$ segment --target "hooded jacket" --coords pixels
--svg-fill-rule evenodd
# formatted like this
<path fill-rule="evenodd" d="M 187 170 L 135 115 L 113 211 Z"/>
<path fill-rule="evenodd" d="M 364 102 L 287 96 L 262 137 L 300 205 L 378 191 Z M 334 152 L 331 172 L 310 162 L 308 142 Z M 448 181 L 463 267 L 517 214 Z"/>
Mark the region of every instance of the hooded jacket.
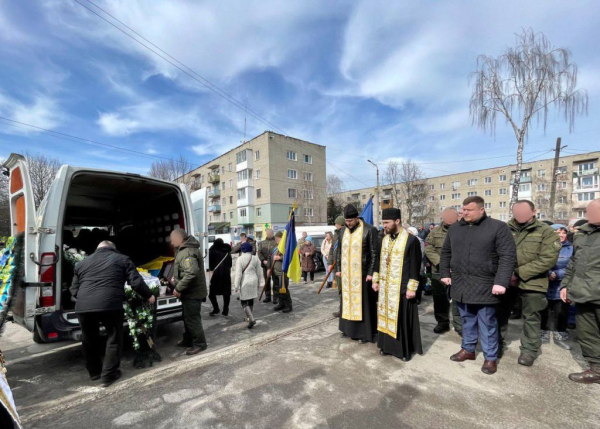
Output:
<path fill-rule="evenodd" d="M 568 294 L 568 299 L 575 303 L 593 303 L 600 304 L 600 226 L 594 225 L 586 224 L 578 228 L 578 232 L 574 235 L 573 252 L 573 256 L 566 269 L 565 276 L 561 284 L 561 288 L 567 288 Z"/>
<path fill-rule="evenodd" d="M 203 259 L 200 250 L 200 244 L 195 237 L 189 236 L 186 240 L 180 247 L 176 249 L 175 256 L 174 270 L 175 286 L 176 291 L 181 294 L 181 299 L 204 299 L 207 295 L 207 289 Z"/>

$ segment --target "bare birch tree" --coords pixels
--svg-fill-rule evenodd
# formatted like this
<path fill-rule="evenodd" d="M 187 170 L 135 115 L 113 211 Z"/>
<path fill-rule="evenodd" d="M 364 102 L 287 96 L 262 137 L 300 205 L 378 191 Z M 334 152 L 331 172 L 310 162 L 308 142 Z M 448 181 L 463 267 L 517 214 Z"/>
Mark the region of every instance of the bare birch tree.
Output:
<path fill-rule="evenodd" d="M 31 183 L 35 207 L 37 209 L 46 195 L 50 188 L 62 163 L 61 161 L 55 158 L 51 158 L 41 154 L 33 154 L 26 151 L 25 156 L 27 162 Z"/>
<path fill-rule="evenodd" d="M 542 33 L 535 33 L 531 28 L 517 35 L 516 47 L 508 48 L 504 54 L 496 58 L 481 54 L 477 59 L 477 69 L 470 75 L 474 84 L 469 106 L 472 125 L 495 134 L 497 116 L 503 117 L 512 127 L 518 144 L 517 151 L 517 165 L 512 194 L 511 205 L 517 200 L 521 176 L 523 147 L 533 118 L 537 123 L 542 122 L 545 132 L 550 106 L 559 112 L 569 125 L 570 132 L 574 129 L 575 117 L 583 113 L 587 114 L 588 104 L 587 91 L 576 89 L 578 71 L 576 63 L 571 62 L 571 55 L 568 49 L 554 47 Z"/>
<path fill-rule="evenodd" d="M 168 181 L 175 181 L 182 178 L 193 168 L 192 164 L 181 154 L 178 159 L 169 159 L 154 161 L 153 162 L 148 173 L 149 176 Z"/>

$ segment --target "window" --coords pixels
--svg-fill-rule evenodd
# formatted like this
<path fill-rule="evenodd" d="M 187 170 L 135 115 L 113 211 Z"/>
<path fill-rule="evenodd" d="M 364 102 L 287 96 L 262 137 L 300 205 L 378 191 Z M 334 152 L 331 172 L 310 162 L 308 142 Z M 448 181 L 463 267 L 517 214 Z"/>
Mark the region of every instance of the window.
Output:
<path fill-rule="evenodd" d="M 560 196 L 558 200 L 558 203 L 561 204 L 567 204 L 567 197 L 564 196 Z"/>
<path fill-rule="evenodd" d="M 313 215 L 313 208 L 307 207 L 308 208 L 304 208 L 304 215 L 308 217 L 312 217 Z"/>
<path fill-rule="evenodd" d="M 537 170 L 537 177 L 540 178 L 544 178 L 546 175 L 546 170 L 544 169 L 541 169 Z"/>
<path fill-rule="evenodd" d="M 239 209 L 239 216 L 242 217 L 246 217 L 247 215 L 247 210 L 246 208 L 243 208 Z"/>
<path fill-rule="evenodd" d="M 485 183 L 487 184 L 492 183 L 492 177 L 485 177 Z"/>
<path fill-rule="evenodd" d="M 451 196 L 452 199 L 460 199 L 460 195 L 462 194 L 459 193 L 453 193 Z"/>
<path fill-rule="evenodd" d="M 485 196 L 490 196 L 492 195 L 492 191 L 491 189 L 489 190 L 485 190 L 484 193 Z"/>
<path fill-rule="evenodd" d="M 255 160 L 260 160 L 260 152 L 261 151 L 257 150 L 255 152 Z"/>
<path fill-rule="evenodd" d="M 288 197 L 291 198 L 296 199 L 297 197 L 297 193 L 296 189 L 292 188 L 289 188 L 288 191 Z"/>
<path fill-rule="evenodd" d="M 500 188 L 499 191 L 499 195 L 507 195 L 507 188 Z"/>
<path fill-rule="evenodd" d="M 248 188 L 242 188 L 237 190 L 237 198 L 238 200 L 242 199 L 246 199 L 247 194 L 246 193 L 246 189 Z"/>
<path fill-rule="evenodd" d="M 545 191 L 546 191 L 546 184 L 544 183 L 540 183 L 539 185 L 538 183 L 536 188 L 538 192 Z"/>
<path fill-rule="evenodd" d="M 305 154 L 303 155 L 304 163 L 311 164 L 313 163 L 312 159 L 312 155 L 307 155 Z"/>
<path fill-rule="evenodd" d="M 232 204 L 233 204 L 233 196 L 230 196 L 229 199 L 229 203 Z"/>
<path fill-rule="evenodd" d="M 225 168 L 223 165 L 222 169 L 222 173 L 224 176 L 225 172 Z"/>
<path fill-rule="evenodd" d="M 505 182 L 507 180 L 507 176 L 504 174 L 500 175 L 499 176 L 499 181 L 501 182 Z"/>
<path fill-rule="evenodd" d="M 521 176 L 519 177 L 524 178 L 531 177 L 531 170 L 523 170 L 522 172 L 521 170 Z"/>
<path fill-rule="evenodd" d="M 225 190 L 225 182 L 222 182 L 222 190 Z"/>
<path fill-rule="evenodd" d="M 445 189 L 445 183 L 440 183 L 440 189 Z"/>
<path fill-rule="evenodd" d="M 478 184 L 478 179 L 471 179 L 467 181 L 467 185 L 470 186 L 474 186 Z"/>
<path fill-rule="evenodd" d="M 585 216 L 585 210 L 579 210 L 575 213 L 577 213 L 577 217 L 580 218 L 584 218 Z"/>
<path fill-rule="evenodd" d="M 237 181 L 238 183 L 244 181 L 244 180 L 248 180 L 249 176 L 249 171 L 248 169 L 244 169 L 244 170 L 237 172 Z"/>
<path fill-rule="evenodd" d="M 260 179 L 260 169 L 256 169 L 258 170 L 255 170 L 255 178 L 256 180 Z"/>
<path fill-rule="evenodd" d="M 261 211 L 261 207 L 257 207 L 256 210 L 256 215 L 257 217 L 261 217 L 262 213 Z"/>
<path fill-rule="evenodd" d="M 214 216 L 213 216 L 215 221 L 218 221 L 216 222 L 220 221 L 220 214 L 214 214 Z"/>
<path fill-rule="evenodd" d="M 304 199 L 311 200 L 313 199 L 313 191 L 310 189 L 305 189 L 303 193 L 304 195 Z"/>
<path fill-rule="evenodd" d="M 560 166 L 559 168 L 558 166 L 556 173 L 559 174 L 563 174 L 567 173 L 567 167 L 565 166 Z"/>
<path fill-rule="evenodd" d="M 436 189 L 435 188 L 435 186 L 433 185 L 429 185 L 429 189 L 432 190 Z"/>
<path fill-rule="evenodd" d="M 259 189 L 256 189 L 256 195 L 257 199 L 260 198 L 261 198 L 261 193 L 262 195 L 261 188 L 257 188 Z"/>
<path fill-rule="evenodd" d="M 591 201 L 595 199 L 595 192 L 585 192 L 583 193 L 579 193 L 578 196 L 578 201 Z"/>
<path fill-rule="evenodd" d="M 519 191 L 520 193 L 525 192 L 531 192 L 531 183 L 525 183 L 519 185 Z"/>
<path fill-rule="evenodd" d="M 230 210 L 229 215 L 230 220 L 233 220 L 234 216 L 234 212 L 232 210 L 231 212 Z"/>
<path fill-rule="evenodd" d="M 508 220 L 507 219 L 507 215 L 506 214 L 502 214 L 499 216 L 499 220 L 504 221 Z"/>
<path fill-rule="evenodd" d="M 232 189 L 233 187 L 233 179 L 229 179 L 229 188 Z"/>
<path fill-rule="evenodd" d="M 477 191 L 471 191 L 473 192 L 468 192 L 467 195 L 468 197 L 477 196 Z"/>
<path fill-rule="evenodd" d="M 591 174 L 592 173 L 588 171 L 591 170 L 593 170 L 595 167 L 595 162 L 586 162 L 588 163 L 579 164 L 578 167 L 578 171 L 580 174 L 583 173 Z"/>
<path fill-rule="evenodd" d="M 288 169 L 287 174 L 288 179 L 297 179 L 297 170 Z"/>
<path fill-rule="evenodd" d="M 445 195 L 441 195 L 440 194 L 439 199 L 443 201 L 443 200 L 447 199 L 445 197 Z"/>
<path fill-rule="evenodd" d="M 297 161 L 297 153 L 293 151 L 289 151 L 288 149 L 287 154 L 287 159 L 293 161 Z"/>
<path fill-rule="evenodd" d="M 304 180 L 307 181 L 312 182 L 313 180 L 313 173 L 311 172 L 304 172 Z"/>
<path fill-rule="evenodd" d="M 593 176 L 589 175 L 581 178 L 581 188 L 588 188 L 597 187 L 598 185 L 598 176 Z"/>
<path fill-rule="evenodd" d="M 460 181 L 454 181 L 456 182 L 452 182 L 452 186 L 453 188 L 457 188 L 460 187 Z"/>
<path fill-rule="evenodd" d="M 560 181 L 562 182 L 558 182 L 557 185 L 558 189 L 566 189 L 567 187 L 567 182 L 565 181 Z"/>
<path fill-rule="evenodd" d="M 246 150 L 242 150 L 236 154 L 236 163 L 239 164 L 244 162 L 247 160 L 246 155 L 247 157 L 247 152 Z"/>
<path fill-rule="evenodd" d="M 429 199 L 429 201 L 433 202 L 434 200 L 435 202 L 435 197 L 434 196 L 430 196 Z"/>
<path fill-rule="evenodd" d="M 484 208 L 486 209 L 490 209 L 492 208 L 492 204 L 490 203 L 484 203 Z"/>
<path fill-rule="evenodd" d="M 226 197 L 222 198 L 222 205 L 225 206 L 226 206 L 227 199 L 225 198 Z"/>
<path fill-rule="evenodd" d="M 567 217 L 567 212 L 565 211 L 558 211 L 556 215 L 558 219 L 566 219 Z"/>
<path fill-rule="evenodd" d="M 506 208 L 507 206 L 507 202 L 505 201 L 503 201 L 499 203 L 499 207 L 502 208 Z"/>
<path fill-rule="evenodd" d="M 232 163 L 229 163 L 228 166 L 228 171 L 231 172 L 232 172 Z"/>

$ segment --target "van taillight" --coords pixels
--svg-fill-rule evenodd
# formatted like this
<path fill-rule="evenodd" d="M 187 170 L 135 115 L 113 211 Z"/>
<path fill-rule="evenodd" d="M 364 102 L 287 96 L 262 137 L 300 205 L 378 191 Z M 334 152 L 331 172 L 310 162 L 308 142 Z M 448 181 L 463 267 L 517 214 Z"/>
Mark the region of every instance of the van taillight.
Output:
<path fill-rule="evenodd" d="M 40 277 L 40 282 L 45 283 L 51 283 L 52 286 L 42 287 L 40 291 L 40 305 L 43 307 L 50 307 L 55 305 L 54 289 L 55 277 L 55 264 L 51 264 L 55 261 L 56 257 L 55 253 L 44 253 L 41 258 Z"/>

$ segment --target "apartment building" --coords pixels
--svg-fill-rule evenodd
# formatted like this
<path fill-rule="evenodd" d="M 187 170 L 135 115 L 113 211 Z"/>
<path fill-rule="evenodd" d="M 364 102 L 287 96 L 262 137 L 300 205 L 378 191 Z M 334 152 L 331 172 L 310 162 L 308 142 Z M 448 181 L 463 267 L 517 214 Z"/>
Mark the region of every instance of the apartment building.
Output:
<path fill-rule="evenodd" d="M 439 214 L 447 207 L 460 208 L 465 198 L 476 195 L 484 198 L 486 211 L 490 216 L 505 221 L 509 220 L 509 203 L 512 196 L 512 187 L 516 170 L 516 164 L 499 167 L 428 178 L 425 182 L 429 192 L 427 203 L 431 205 L 435 214 L 431 217 L 430 222 L 439 222 L 440 218 Z M 566 223 L 575 218 L 584 218 L 587 204 L 595 198 L 600 198 L 599 169 L 600 151 L 560 157 L 556 173 L 557 187 L 553 221 Z M 534 202 L 538 210 L 538 217 L 543 220 L 548 219 L 550 211 L 550 196 L 554 159 L 547 159 L 528 162 L 523 164 L 519 189 L 519 198 Z M 339 194 L 342 201 L 358 203 L 361 208 L 375 192 L 375 187 L 349 191 Z M 394 201 L 391 187 L 383 185 L 380 190 L 381 208 L 399 205 Z"/>
<path fill-rule="evenodd" d="M 266 228 L 283 229 L 288 221 L 289 213 L 295 202 L 297 204 L 296 221 L 298 225 L 315 225 L 326 224 L 326 147 L 269 131 L 267 131 L 182 176 L 179 180 L 191 186 L 192 190 L 206 188 L 209 196 L 208 218 L 209 230 L 218 233 L 226 233 L 232 230 L 260 236 Z"/>

